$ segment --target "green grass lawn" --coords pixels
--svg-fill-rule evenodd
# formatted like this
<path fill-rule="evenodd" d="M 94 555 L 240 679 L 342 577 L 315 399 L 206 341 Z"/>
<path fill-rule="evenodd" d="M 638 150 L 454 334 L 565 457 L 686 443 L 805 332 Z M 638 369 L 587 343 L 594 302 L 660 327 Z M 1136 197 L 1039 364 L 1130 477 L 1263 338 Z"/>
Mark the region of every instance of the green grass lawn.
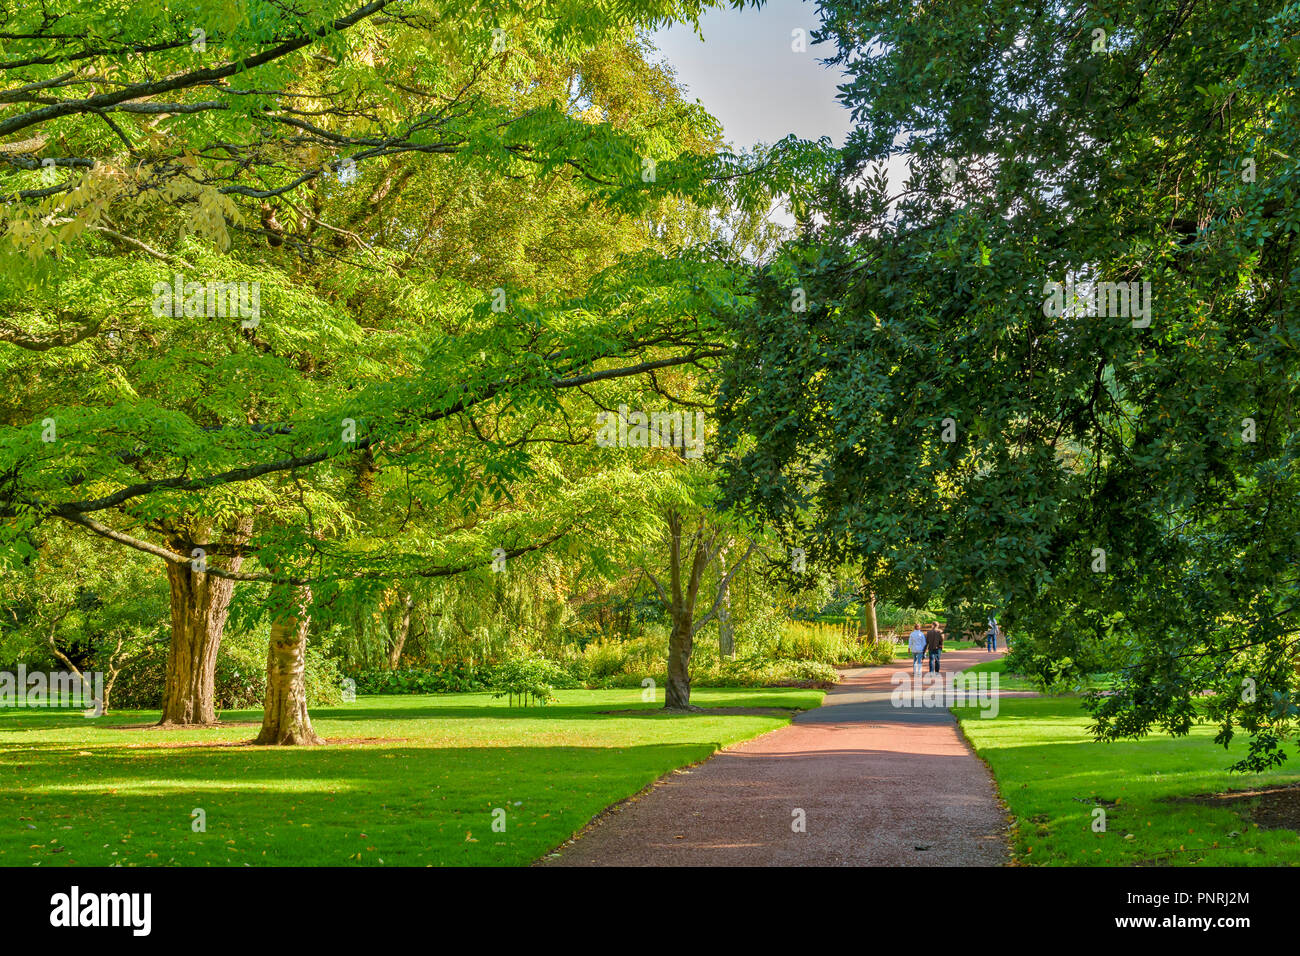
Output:
<path fill-rule="evenodd" d="M 314 726 L 327 739 L 351 741 L 312 749 L 214 745 L 247 741 L 255 735 L 256 725 L 204 730 L 115 729 L 157 720 L 157 712 L 118 712 L 93 720 L 65 712 L 0 710 L 0 865 L 525 865 L 562 843 L 600 811 L 676 768 L 700 761 L 721 747 L 776 729 L 789 721 L 786 713 L 665 715 L 658 704 L 642 703 L 639 690 L 558 691 L 559 702 L 546 707 L 512 708 L 486 694 L 362 697 L 356 703 L 312 710 Z M 702 707 L 810 708 L 820 704 L 822 691 L 797 689 L 697 689 L 691 700 Z M 223 721 L 260 721 L 260 711 L 223 713 Z M 193 832 L 191 812 L 198 807 L 206 812 L 206 832 Z M 495 809 L 504 809 L 505 832 L 493 830 Z M 600 713 L 636 709 L 635 715 Z"/>
<path fill-rule="evenodd" d="M 998 658 L 967 668 L 968 672 L 999 673 L 999 689 L 1005 690 L 1041 692 L 1040 686 L 1032 679 L 1024 675 L 1006 672 L 1006 658 Z M 1107 689 L 1113 685 L 1114 675 L 1107 673 L 1092 673 L 1083 682 L 1059 694 L 1053 689 L 1053 696 L 1075 696 L 1092 689 Z"/>
<path fill-rule="evenodd" d="M 1165 798 L 1300 782 L 1300 766 L 1258 775 L 1230 774 L 1224 769 L 1245 752 L 1245 741 L 1235 742 L 1229 752 L 1212 743 L 1214 728 L 1200 725 L 1186 738 L 1155 736 L 1132 742 L 1096 743 L 1086 733 L 1090 720 L 1078 697 L 1002 699 L 998 717 L 984 720 L 973 708 L 953 708 L 969 740 L 994 771 L 1000 792 L 1018 822 L 1014 849 L 1018 862 L 1031 865 L 1214 865 L 1292 865 L 1300 863 L 1300 843 L 1294 830 L 1262 830 L 1233 810 L 1170 801 Z M 1106 833 L 1092 832 L 1095 806 L 1106 809 Z"/>
<path fill-rule="evenodd" d="M 1007 673 L 1005 669 L 1005 660 L 1000 658 L 987 661 L 965 669 L 966 673 L 998 673 L 998 686 L 1000 690 L 1028 691 L 1039 691 L 1038 687 L 1033 680 L 1018 674 Z"/>

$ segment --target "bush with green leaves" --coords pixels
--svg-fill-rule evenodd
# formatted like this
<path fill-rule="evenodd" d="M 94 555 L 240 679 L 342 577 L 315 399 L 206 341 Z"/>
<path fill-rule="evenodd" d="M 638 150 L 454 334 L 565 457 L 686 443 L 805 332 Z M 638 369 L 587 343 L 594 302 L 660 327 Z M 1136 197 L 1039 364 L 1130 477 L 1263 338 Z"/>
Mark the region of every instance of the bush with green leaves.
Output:
<path fill-rule="evenodd" d="M 355 682 L 357 694 L 423 694 L 482 691 L 489 686 L 491 679 L 491 668 L 486 665 L 477 665 L 466 662 L 435 665 L 418 669 L 360 671 L 349 674 Z"/>
<path fill-rule="evenodd" d="M 783 630 L 770 656 L 777 660 L 811 660 L 833 665 L 844 665 L 863 662 L 864 649 L 856 628 L 847 624 L 789 622 Z"/>
<path fill-rule="evenodd" d="M 1029 677 L 1044 693 L 1051 695 L 1078 693 L 1095 686 L 1099 678 L 1104 677 L 1109 668 L 1105 650 L 1084 646 L 1077 648 L 1081 653 L 1069 653 L 1068 649 L 1054 648 L 1047 642 L 1023 637 L 1016 640 L 1004 660 L 1004 671 Z"/>
<path fill-rule="evenodd" d="M 557 687 L 571 689 L 578 686 L 577 681 L 560 665 L 541 657 L 511 659 L 497 666 L 494 670 L 491 684 L 494 697 L 509 697 L 512 704 L 516 697 L 526 706 L 530 700 L 544 704 L 556 699 L 553 692 Z"/>

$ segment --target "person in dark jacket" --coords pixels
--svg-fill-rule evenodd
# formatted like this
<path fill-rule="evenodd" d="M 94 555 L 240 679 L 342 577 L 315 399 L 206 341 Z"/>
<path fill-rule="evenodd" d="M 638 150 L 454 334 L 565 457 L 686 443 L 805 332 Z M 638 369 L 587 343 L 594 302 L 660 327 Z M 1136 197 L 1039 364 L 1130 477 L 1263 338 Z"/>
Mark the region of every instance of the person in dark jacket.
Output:
<path fill-rule="evenodd" d="M 944 638 L 937 622 L 933 622 L 930 627 L 925 633 L 926 639 L 926 650 L 929 657 L 930 673 L 940 673 L 940 657 L 942 652 Z"/>

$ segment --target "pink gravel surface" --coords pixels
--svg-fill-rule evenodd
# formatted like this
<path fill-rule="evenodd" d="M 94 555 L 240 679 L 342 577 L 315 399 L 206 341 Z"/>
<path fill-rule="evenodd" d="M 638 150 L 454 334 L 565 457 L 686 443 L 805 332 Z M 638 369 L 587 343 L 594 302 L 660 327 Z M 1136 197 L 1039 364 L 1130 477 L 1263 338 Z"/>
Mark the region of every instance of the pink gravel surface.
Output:
<path fill-rule="evenodd" d="M 901 669 L 910 674 L 910 661 L 884 667 L 846 671 L 819 708 L 799 714 L 790 725 L 721 751 L 701 764 L 671 773 L 641 794 L 610 809 L 539 865 L 578 866 L 892 866 L 999 865 L 1009 862 L 1006 815 L 986 766 L 972 753 L 947 708 L 893 707 L 891 677 Z M 983 650 L 953 651 L 943 655 L 944 670 L 953 672 L 996 656 Z"/>

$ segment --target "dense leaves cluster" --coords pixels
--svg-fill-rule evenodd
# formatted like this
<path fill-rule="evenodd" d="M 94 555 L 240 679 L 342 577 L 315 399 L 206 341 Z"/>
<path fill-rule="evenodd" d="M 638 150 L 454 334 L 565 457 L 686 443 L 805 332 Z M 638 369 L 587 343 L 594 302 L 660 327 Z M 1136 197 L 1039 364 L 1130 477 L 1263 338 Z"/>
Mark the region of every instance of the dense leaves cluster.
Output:
<path fill-rule="evenodd" d="M 824 188 L 820 223 L 761 274 L 754 309 L 738 312 L 721 396 L 729 439 L 743 454 L 730 476 L 731 495 L 777 523 L 789 538 L 829 557 L 858 556 L 884 592 L 943 589 L 947 599 L 995 612 L 1054 660 L 1084 661 L 1103 650 L 1122 675 L 1114 693 L 1094 702 L 1100 736 L 1138 735 L 1157 725 L 1178 734 L 1207 705 L 1228 739 L 1236 726 L 1255 734 L 1249 767 L 1276 760 L 1276 739 L 1294 730 L 1300 624 L 1295 557 L 1300 539 L 1300 440 L 1295 429 L 1300 370 L 1297 66 L 1300 8 L 1286 4 L 1131 2 L 1110 5 L 941 2 L 922 5 L 825 0 L 823 31 L 850 77 L 843 96 L 857 118 L 841 174 Z M 1090 281 L 1130 285 L 1151 309 L 1120 312 L 1118 292 L 1099 309 L 1053 299 L 1053 291 Z M 911 167 L 905 188 L 885 179 L 882 161 L 904 153 Z"/>

